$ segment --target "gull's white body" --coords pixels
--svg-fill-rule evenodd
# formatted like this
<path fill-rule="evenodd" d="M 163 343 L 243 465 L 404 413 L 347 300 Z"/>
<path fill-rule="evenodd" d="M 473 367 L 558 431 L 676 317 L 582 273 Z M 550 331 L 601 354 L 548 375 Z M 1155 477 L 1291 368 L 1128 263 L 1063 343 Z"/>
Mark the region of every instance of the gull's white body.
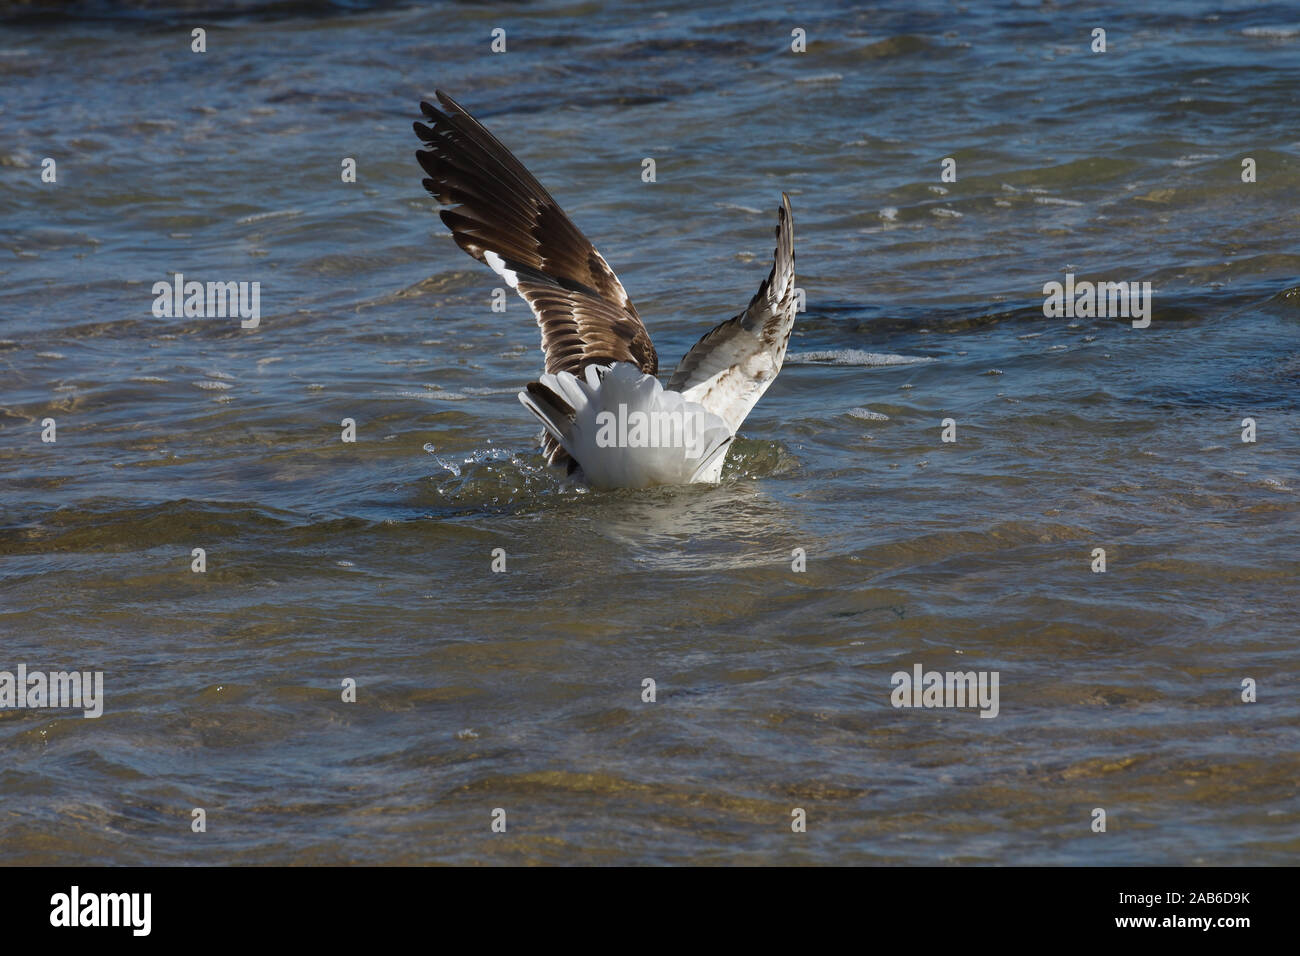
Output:
<path fill-rule="evenodd" d="M 734 432 L 723 419 L 679 392 L 664 389 L 658 380 L 623 362 L 608 366 L 587 366 L 581 379 L 567 372 L 543 375 L 538 381 L 559 396 L 575 411 L 572 417 L 551 415 L 526 392 L 519 393 L 520 401 L 540 419 L 545 428 L 580 466 L 582 479 L 593 488 L 602 489 L 717 482 Z M 640 420 L 659 423 L 684 422 L 680 430 L 657 426 L 629 442 L 610 424 L 637 420 L 636 416 L 645 416 Z"/>

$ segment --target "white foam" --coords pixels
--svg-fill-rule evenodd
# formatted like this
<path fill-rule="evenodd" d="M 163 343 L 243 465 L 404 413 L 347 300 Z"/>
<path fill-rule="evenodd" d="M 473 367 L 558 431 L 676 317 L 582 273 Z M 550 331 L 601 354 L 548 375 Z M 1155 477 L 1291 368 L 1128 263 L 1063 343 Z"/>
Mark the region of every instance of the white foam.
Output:
<path fill-rule="evenodd" d="M 1176 167 L 1186 167 L 1191 166 L 1202 160 L 1211 160 L 1220 158 L 1218 154 L 1189 154 L 1173 161 L 1170 164 Z"/>
<path fill-rule="evenodd" d="M 465 401 L 469 396 L 460 392 L 439 390 L 433 393 L 426 391 L 400 390 L 383 394 L 387 397 L 417 399 L 425 401 Z"/>
<path fill-rule="evenodd" d="M 1300 36 L 1300 26 L 1270 26 L 1268 27 L 1250 27 L 1242 29 L 1242 35 L 1250 37 L 1277 38 L 1287 38 Z"/>
<path fill-rule="evenodd" d="M 237 219 L 237 224 L 251 224 L 273 218 L 282 217 L 295 217 L 302 214 L 300 209 L 290 209 L 254 214 Z"/>
<path fill-rule="evenodd" d="M 875 353 L 854 349 L 835 349 L 788 353 L 785 360 L 787 364 L 827 364 L 861 366 L 887 366 L 908 365 L 934 362 L 934 358 L 922 356 L 908 356 L 884 353 Z"/>
<path fill-rule="evenodd" d="M 889 416 L 865 408 L 857 407 L 848 410 L 847 414 L 856 418 L 869 421 L 889 421 Z"/>

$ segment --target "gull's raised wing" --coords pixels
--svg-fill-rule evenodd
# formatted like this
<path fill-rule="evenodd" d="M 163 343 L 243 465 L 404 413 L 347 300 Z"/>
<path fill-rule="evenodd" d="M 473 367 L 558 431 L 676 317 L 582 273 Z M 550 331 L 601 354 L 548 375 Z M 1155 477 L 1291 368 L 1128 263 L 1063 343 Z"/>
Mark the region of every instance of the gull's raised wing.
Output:
<path fill-rule="evenodd" d="M 773 267 L 745 311 L 713 328 L 696 343 L 678 365 L 667 387 L 682 392 L 685 399 L 697 402 L 723 419 L 734 433 L 781 369 L 796 314 L 793 221 L 789 198 L 782 193 L 783 203 L 779 211 Z"/>
<path fill-rule="evenodd" d="M 461 249 L 489 266 L 528 303 L 539 325 L 546 373 L 570 372 L 577 375 L 589 364 L 629 363 L 650 376 L 657 373 L 657 356 L 648 333 L 622 285 L 606 261 L 526 168 L 482 125 L 448 95 L 437 90 L 440 109 L 426 102 L 420 106 L 430 125 L 417 121 L 413 128 L 426 147 L 415 154 L 428 176 L 422 183 L 446 208 L 439 213 Z"/>

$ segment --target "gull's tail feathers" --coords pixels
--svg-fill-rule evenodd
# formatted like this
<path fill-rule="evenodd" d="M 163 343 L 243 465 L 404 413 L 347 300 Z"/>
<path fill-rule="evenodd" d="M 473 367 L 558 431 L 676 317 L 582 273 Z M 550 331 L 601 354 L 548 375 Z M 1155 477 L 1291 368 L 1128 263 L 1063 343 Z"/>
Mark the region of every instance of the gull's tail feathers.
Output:
<path fill-rule="evenodd" d="M 579 378 L 568 372 L 544 375 L 518 395 L 521 403 L 540 420 L 547 433 L 578 465 L 586 482 L 595 489 L 630 488 L 718 481 L 724 457 L 734 436 L 726 421 L 677 392 L 665 390 L 657 379 L 624 362 L 607 366 L 587 365 Z"/>

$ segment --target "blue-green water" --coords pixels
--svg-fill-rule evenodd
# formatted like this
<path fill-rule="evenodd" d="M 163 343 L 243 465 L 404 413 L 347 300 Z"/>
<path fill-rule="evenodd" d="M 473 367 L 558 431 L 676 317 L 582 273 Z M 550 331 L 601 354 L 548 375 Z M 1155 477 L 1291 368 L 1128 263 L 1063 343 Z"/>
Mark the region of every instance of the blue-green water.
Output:
<path fill-rule="evenodd" d="M 1191 2 L 1142 12 L 1127 4 L 826 4 L 813 11 L 671 2 L 635 11 L 592 4 L 113 6 L 6 5 L 0 24 L 0 668 L 103 670 L 105 716 L 0 708 L 0 845 L 7 863 L 761 863 L 1293 863 L 1300 848 L 1298 416 L 1300 12 L 1285 4 Z M 667 371 L 703 331 L 742 309 L 767 271 L 780 191 L 794 203 L 799 284 L 807 293 L 785 370 L 747 421 L 720 487 L 584 494 L 544 468 L 516 391 L 540 371 L 537 328 L 522 301 L 491 311 L 495 275 L 457 250 L 421 186 L 411 122 L 436 87 L 448 90 L 515 150 L 611 262 L 646 321 Z M 1000 713 L 892 708 L 890 676 L 914 666 L 1000 673 Z M 1044 317 L 1042 287 L 1066 277 L 1153 283 L 1152 322 Z M 152 288 L 173 277 L 261 283 L 261 321 L 154 317 Z M 193 808 L 207 810 L 208 832 L 191 832 Z M 807 833 L 791 832 L 792 809 L 807 811 Z"/>

